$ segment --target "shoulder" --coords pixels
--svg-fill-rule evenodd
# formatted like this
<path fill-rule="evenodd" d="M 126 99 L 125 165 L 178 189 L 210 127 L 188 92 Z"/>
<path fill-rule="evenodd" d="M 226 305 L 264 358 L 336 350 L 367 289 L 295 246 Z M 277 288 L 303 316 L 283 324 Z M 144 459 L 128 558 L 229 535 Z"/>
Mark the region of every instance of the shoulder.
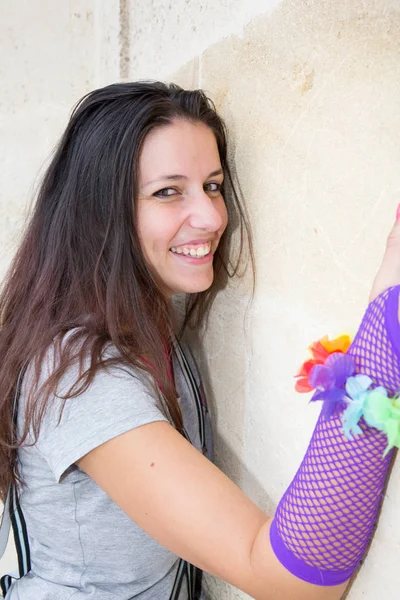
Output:
<path fill-rule="evenodd" d="M 97 359 L 93 350 L 93 345 L 90 344 L 80 328 L 73 328 L 53 340 L 42 354 L 38 361 L 32 360 L 25 372 L 23 388 L 26 392 L 35 381 L 38 389 L 52 377 L 56 377 L 58 384 L 54 395 L 62 396 L 92 369 L 93 373 L 89 386 L 92 390 L 100 380 L 102 385 L 111 386 L 127 384 L 131 386 L 135 384 L 150 391 L 152 387 L 151 377 L 143 370 L 128 364 L 122 358 L 119 352 L 111 342 L 104 344 Z"/>
<path fill-rule="evenodd" d="M 92 449 L 127 431 L 155 421 L 168 421 L 153 388 L 141 371 L 122 364 L 117 361 L 96 370 L 94 376 L 81 384 L 80 379 L 82 374 L 90 365 L 90 357 L 85 355 L 82 363 L 78 360 L 73 360 L 68 366 L 58 382 L 55 390 L 47 397 L 44 411 L 40 415 L 39 433 L 36 441 L 37 447 L 48 462 L 58 481 L 65 470 Z M 39 384 L 47 380 L 57 367 L 57 354 L 60 348 L 54 343 L 46 352 L 45 359 L 42 361 Z M 20 418 L 27 413 L 23 410 L 27 392 L 32 381 L 32 371 L 24 382 L 25 392 L 21 393 L 22 410 L 19 414 Z M 105 352 L 104 358 L 118 358 L 115 349 L 109 346 Z"/>

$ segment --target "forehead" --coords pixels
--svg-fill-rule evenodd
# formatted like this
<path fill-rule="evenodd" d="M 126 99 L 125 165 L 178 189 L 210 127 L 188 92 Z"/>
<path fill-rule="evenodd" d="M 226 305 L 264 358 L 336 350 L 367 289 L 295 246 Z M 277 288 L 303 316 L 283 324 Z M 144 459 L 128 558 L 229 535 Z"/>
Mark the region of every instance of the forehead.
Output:
<path fill-rule="evenodd" d="M 179 173 L 188 176 L 202 173 L 203 171 L 208 173 L 220 168 L 220 159 L 216 140 L 214 134 L 210 128 L 201 122 L 192 123 L 184 120 L 178 120 L 166 126 L 157 127 L 148 134 L 144 141 L 139 160 L 139 177 L 142 182 L 149 177 Z"/>

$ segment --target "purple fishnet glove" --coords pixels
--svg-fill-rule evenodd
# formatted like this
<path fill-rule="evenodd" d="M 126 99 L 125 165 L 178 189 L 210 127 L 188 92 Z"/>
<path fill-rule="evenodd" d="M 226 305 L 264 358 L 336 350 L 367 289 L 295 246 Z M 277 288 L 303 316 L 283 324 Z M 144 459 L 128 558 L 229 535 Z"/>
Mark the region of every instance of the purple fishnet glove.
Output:
<path fill-rule="evenodd" d="M 292 482 L 279 503 L 270 531 L 271 545 L 277 557 L 286 569 L 301 579 L 314 584 L 328 586 L 340 584 L 349 579 L 363 557 L 372 534 L 380 505 L 392 453 L 382 458 L 387 442 L 386 435 L 366 425 L 364 421 L 359 422 L 364 433 L 349 441 L 342 432 L 341 414 L 326 420 L 320 416 L 305 456 Z M 369 305 L 356 336 L 348 351 L 355 359 L 356 372 L 370 376 L 375 385 L 383 385 L 391 395 L 400 389 L 400 331 L 398 319 L 398 300 L 400 285 L 384 292 Z"/>

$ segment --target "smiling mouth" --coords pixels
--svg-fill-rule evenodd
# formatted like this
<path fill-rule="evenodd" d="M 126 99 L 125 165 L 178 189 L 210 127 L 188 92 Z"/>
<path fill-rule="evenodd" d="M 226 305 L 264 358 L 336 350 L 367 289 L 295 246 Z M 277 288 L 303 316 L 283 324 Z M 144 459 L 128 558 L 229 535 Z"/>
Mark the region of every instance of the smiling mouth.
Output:
<path fill-rule="evenodd" d="M 174 247 L 170 248 L 170 251 L 175 254 L 182 255 L 193 258 L 203 258 L 211 253 L 211 242 L 207 243 L 198 245 L 197 247 L 191 246 L 184 246 Z"/>

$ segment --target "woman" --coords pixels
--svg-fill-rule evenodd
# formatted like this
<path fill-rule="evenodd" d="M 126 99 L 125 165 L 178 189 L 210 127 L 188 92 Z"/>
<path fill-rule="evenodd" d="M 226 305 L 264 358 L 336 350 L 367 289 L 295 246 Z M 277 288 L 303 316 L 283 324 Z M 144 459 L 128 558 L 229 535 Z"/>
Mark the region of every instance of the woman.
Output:
<path fill-rule="evenodd" d="M 116 84 L 90 93 L 77 105 L 42 184 L 36 207 L 1 297 L 0 371 L 1 487 L 4 496 L 9 480 L 16 481 L 29 536 L 31 561 L 29 573 L 11 585 L 7 599 L 185 599 L 199 597 L 201 568 L 225 580 L 259 600 L 339 600 L 366 547 L 374 523 L 391 456 L 382 457 L 386 437 L 373 428 L 351 441 L 339 434 L 340 416 L 319 420 L 305 460 L 271 520 L 210 462 L 211 452 L 208 417 L 196 369 L 188 350 L 176 339 L 171 297 L 182 292 L 188 294 L 184 324 L 200 324 L 225 273 L 235 274 L 237 266 L 226 259 L 233 224 L 240 223 L 240 251 L 249 237 L 245 216 L 232 185 L 223 124 L 203 93 L 157 83 Z M 397 248 L 390 247 L 373 290 L 374 326 L 385 336 L 383 309 L 398 289 L 378 295 L 400 281 Z M 364 321 L 350 350 L 359 368 L 381 384 L 373 356 L 368 366 L 360 360 L 362 341 L 371 333 Z M 17 440 L 13 445 L 13 402 L 18 378 L 23 378 L 18 407 Z M 397 355 L 389 353 L 385 359 L 400 384 Z M 398 226 L 392 237 L 398 247 Z"/>

